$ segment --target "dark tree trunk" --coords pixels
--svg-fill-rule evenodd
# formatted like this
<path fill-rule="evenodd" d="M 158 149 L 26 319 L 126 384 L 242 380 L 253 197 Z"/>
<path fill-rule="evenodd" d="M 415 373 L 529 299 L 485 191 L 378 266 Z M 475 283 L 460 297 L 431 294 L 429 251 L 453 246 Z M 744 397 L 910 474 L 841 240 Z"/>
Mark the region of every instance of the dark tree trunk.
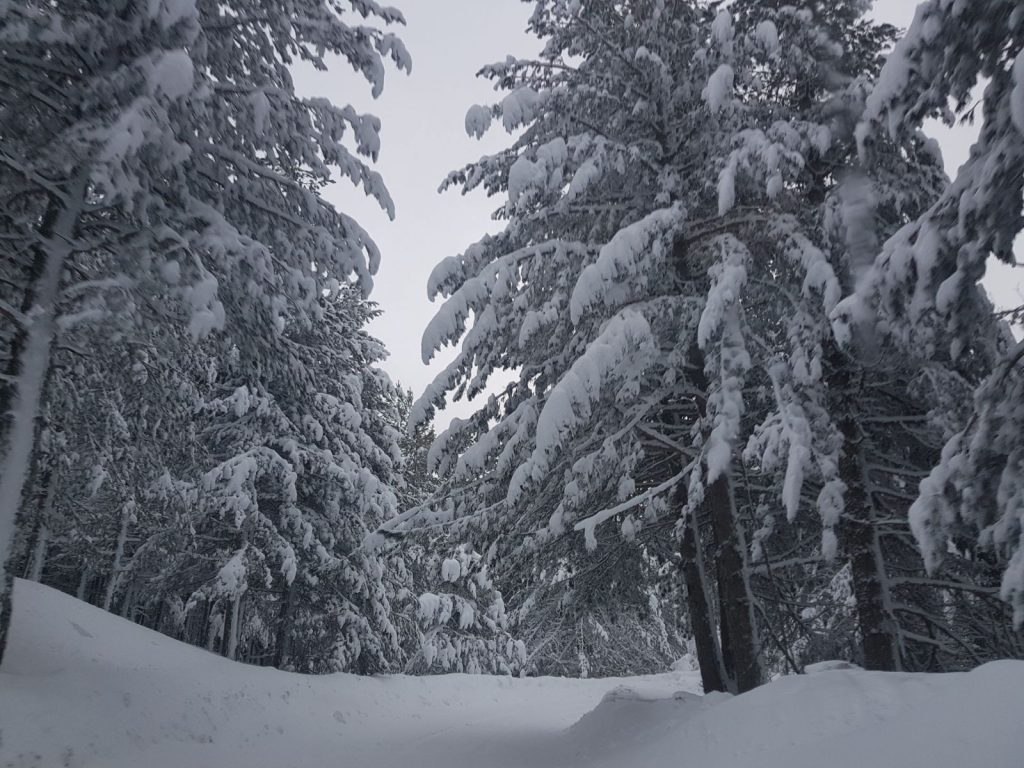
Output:
<path fill-rule="evenodd" d="M 706 488 L 702 509 L 711 522 L 717 546 L 716 571 L 720 609 L 721 656 L 731 689 L 740 694 L 761 684 L 760 649 L 745 567 L 745 554 L 742 534 L 737 517 L 731 479 L 727 473 L 723 473 Z M 694 341 L 687 353 L 688 376 L 696 389 L 706 394 L 698 399 L 699 414 L 706 418 L 709 384 L 705 371 L 706 362 L 703 352 Z M 681 239 L 673 245 L 673 257 L 681 281 L 703 280 L 703 268 L 689 263 L 687 242 Z"/>
<path fill-rule="evenodd" d="M 846 487 L 844 495 L 845 508 L 838 532 L 850 563 L 864 665 L 867 669 L 889 671 L 901 668 L 895 619 L 888 611 L 885 572 L 872 503 L 866 483 L 863 435 L 857 416 L 857 403 L 863 372 L 854 370 L 834 344 L 828 352 L 831 370 L 828 383 L 831 394 L 833 412 L 843 414 L 837 422 L 844 441 L 839 464 L 840 478 Z"/>
<path fill-rule="evenodd" d="M 680 552 L 682 559 L 681 569 L 686 590 L 688 611 L 699 665 L 704 692 L 719 691 L 726 692 L 728 688 L 725 682 L 719 648 L 715 638 L 714 626 L 708 602 L 704 574 L 696 534 L 697 521 L 694 514 L 689 514 L 684 526 L 680 547 Z"/>
<path fill-rule="evenodd" d="M 2 662 L 7 645 L 10 623 L 10 618 L 13 607 L 13 583 L 14 579 L 12 570 L 8 569 L 3 572 L 2 583 L 0 583 L 0 662 Z"/>
<path fill-rule="evenodd" d="M 845 511 L 840 530 L 849 559 L 861 638 L 864 667 L 871 670 L 895 671 L 901 668 L 895 621 L 888 611 L 884 567 L 871 503 L 865 486 L 857 425 L 848 419 L 840 425 L 845 439 L 840 465 L 840 477 L 846 486 Z"/>
<path fill-rule="evenodd" d="M 294 604 L 295 584 L 293 580 L 292 584 L 288 585 L 283 593 L 276 636 L 275 651 L 273 659 L 273 666 L 279 669 L 285 669 L 290 662 L 291 650 L 291 622 Z"/>
<path fill-rule="evenodd" d="M 738 694 L 752 689 L 761 684 L 758 637 L 753 615 L 753 606 L 746 577 L 744 543 L 737 516 L 731 478 L 724 472 L 706 487 L 702 508 L 711 521 L 716 543 L 716 567 L 721 618 L 722 658 L 731 688 Z M 705 372 L 705 359 L 702 351 L 694 343 L 689 352 L 690 375 L 695 386 L 705 393 L 710 389 Z M 706 416 L 706 400 L 700 400 L 701 415 Z"/>
<path fill-rule="evenodd" d="M 23 359 L 28 339 L 28 328 L 19 326 L 14 333 L 3 373 L 5 382 L 0 388 L 0 445 L 9 448 L 7 439 L 12 423 L 12 407 L 14 403 L 14 396 L 22 371 Z M 17 525 L 15 521 L 15 531 L 9 548 L 0 544 L 0 576 L 0 662 L 6 649 L 13 606 L 13 569 L 15 556 L 14 547 Z M 49 256 L 44 248 L 37 243 L 33 250 L 33 256 L 25 275 L 25 288 L 20 305 L 22 315 L 29 315 L 35 305 L 40 280 L 44 277 Z M 49 239 L 53 235 L 61 210 L 57 201 L 51 198 L 38 230 L 39 240 Z"/>
<path fill-rule="evenodd" d="M 721 475 L 705 489 L 704 504 L 711 520 L 716 539 L 717 566 L 723 646 L 723 661 L 738 694 L 755 688 L 762 683 L 759 656 L 759 645 L 753 615 L 753 608 L 746 577 L 743 539 L 736 516 L 731 484 L 727 475 Z"/>

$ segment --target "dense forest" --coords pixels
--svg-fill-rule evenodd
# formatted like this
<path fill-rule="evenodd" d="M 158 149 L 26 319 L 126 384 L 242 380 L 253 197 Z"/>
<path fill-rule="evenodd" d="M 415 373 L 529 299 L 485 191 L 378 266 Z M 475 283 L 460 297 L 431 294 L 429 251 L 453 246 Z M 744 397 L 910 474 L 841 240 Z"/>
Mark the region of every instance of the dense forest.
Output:
<path fill-rule="evenodd" d="M 869 0 L 529 0 L 540 56 L 500 58 L 479 73 L 494 84 L 494 102 L 467 106 L 467 133 L 507 132 L 505 148 L 452 171 L 441 188 L 487 193 L 501 227 L 436 265 L 427 288 L 439 309 L 423 333 L 423 362 L 450 345 L 457 354 L 424 392 L 413 393 L 383 373 L 387 349 L 367 331 L 380 252 L 360 223 L 324 199 L 328 184 L 352 184 L 394 216 L 386 181 L 374 168 L 382 145 L 377 117 L 296 92 L 295 65 L 352 67 L 378 95 L 386 73 L 405 77 L 413 62 L 401 41 L 402 13 L 371 0 L 13 0 L 0 5 L 0 656 L 9 630 L 13 579 L 38 581 L 169 636 L 242 662 L 304 673 L 478 673 L 591 677 L 661 672 L 680 660 L 699 670 L 704 691 L 742 692 L 824 660 L 844 659 L 871 670 L 956 671 L 1024 654 L 1024 350 L 1018 338 L 1022 309 L 996 311 L 980 282 L 991 258 L 1012 264 L 1024 206 L 1024 6 L 1012 0 L 926 0 L 905 32 L 872 20 Z M 951 180 L 924 123 L 974 121 L 980 132 L 968 161 Z M 449 420 L 445 406 L 471 399 L 473 416 Z"/>

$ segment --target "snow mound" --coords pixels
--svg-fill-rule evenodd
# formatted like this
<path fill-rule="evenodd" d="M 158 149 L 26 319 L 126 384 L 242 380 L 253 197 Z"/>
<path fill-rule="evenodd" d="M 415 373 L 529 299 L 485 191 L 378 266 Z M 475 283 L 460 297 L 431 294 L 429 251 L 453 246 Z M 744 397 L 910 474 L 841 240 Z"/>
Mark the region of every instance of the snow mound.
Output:
<path fill-rule="evenodd" d="M 567 731 L 565 741 L 560 745 L 566 753 L 560 761 L 552 761 L 551 765 L 655 765 L 638 758 L 655 742 L 671 739 L 674 731 L 698 714 L 716 705 L 722 699 L 702 696 L 686 691 L 677 691 L 665 696 L 653 691 L 638 689 L 629 685 L 620 685 L 608 692 L 595 709 L 585 715 Z M 602 762 L 609 751 L 621 756 L 621 761 Z"/>
<path fill-rule="evenodd" d="M 829 660 L 807 665 L 804 669 L 805 674 L 815 674 L 828 671 L 841 670 L 861 670 L 862 668 L 851 662 L 843 660 Z"/>
<path fill-rule="evenodd" d="M 826 663 L 815 666 L 826 673 L 784 678 L 743 696 L 699 695 L 696 672 L 678 672 L 626 679 L 509 678 L 457 675 L 430 677 L 303 676 L 237 664 L 154 633 L 40 585 L 18 581 L 9 650 L 0 673 L 0 768 L 122 766 L 126 768 L 325 768 L 447 768 L 469 764 L 478 768 L 669 768 L 859 768 L 865 765 L 906 768 L 1021 768 L 1019 716 L 1024 699 L 1024 661 L 990 663 L 970 673 L 937 675 L 873 673 Z"/>

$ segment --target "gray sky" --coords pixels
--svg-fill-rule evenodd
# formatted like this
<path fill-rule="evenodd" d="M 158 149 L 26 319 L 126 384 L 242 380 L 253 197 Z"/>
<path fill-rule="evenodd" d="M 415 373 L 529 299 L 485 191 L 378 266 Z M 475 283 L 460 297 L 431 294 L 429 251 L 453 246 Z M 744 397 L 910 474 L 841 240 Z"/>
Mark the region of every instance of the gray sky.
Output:
<path fill-rule="evenodd" d="M 328 197 L 362 224 L 375 239 L 382 252 L 382 263 L 372 296 L 385 312 L 370 328 L 385 344 L 392 354 L 384 366 L 391 376 L 418 393 L 455 354 L 450 349 L 438 356 L 429 368 L 421 364 L 420 345 L 422 331 L 437 308 L 426 299 L 426 280 L 433 266 L 445 257 L 462 252 L 470 244 L 497 227 L 489 215 L 498 204 L 481 193 L 463 197 L 457 190 L 438 195 L 437 187 L 449 171 L 506 146 L 509 139 L 499 128 L 480 141 L 467 137 L 463 126 L 467 108 L 476 103 L 489 103 L 494 97 L 490 84 L 474 76 L 481 66 L 507 56 L 536 54 L 539 44 L 523 32 L 531 5 L 519 0 L 392 0 L 405 14 L 409 26 L 400 33 L 414 59 L 411 77 L 389 71 L 383 96 L 374 102 L 367 87 L 353 75 L 333 69 L 328 74 L 301 73 L 302 89 L 380 116 L 383 124 L 381 157 L 377 169 L 382 173 L 396 203 L 397 217 L 393 223 L 372 203 L 343 183 L 329 188 Z M 950 174 L 967 158 L 974 132 L 969 128 L 948 129 L 937 124 L 928 131 L 940 141 Z M 1021 303 L 1021 275 L 1001 264 L 985 279 L 998 304 Z M 918 0 L 876 0 L 877 18 L 905 28 L 911 20 Z M 438 427 L 446 427 L 450 416 L 469 414 L 473 409 L 460 401 L 437 418 Z"/>

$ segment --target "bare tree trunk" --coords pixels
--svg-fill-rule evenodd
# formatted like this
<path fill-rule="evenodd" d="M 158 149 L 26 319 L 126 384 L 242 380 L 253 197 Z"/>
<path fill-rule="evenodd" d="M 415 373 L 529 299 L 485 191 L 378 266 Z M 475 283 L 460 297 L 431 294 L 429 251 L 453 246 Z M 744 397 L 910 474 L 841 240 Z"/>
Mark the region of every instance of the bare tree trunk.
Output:
<path fill-rule="evenodd" d="M 727 691 L 719 646 L 717 642 L 707 596 L 702 554 L 698 545 L 696 533 L 697 523 L 695 514 L 690 513 L 685 523 L 680 548 L 682 559 L 681 568 L 686 589 L 688 610 L 704 692 Z"/>
<path fill-rule="evenodd" d="M 863 458 L 857 425 L 847 418 L 841 425 L 844 438 L 843 454 L 840 460 L 840 476 L 846 486 L 845 499 L 845 512 L 841 527 L 845 548 L 850 559 L 852 579 L 865 668 L 872 670 L 895 671 L 901 667 L 895 617 L 890 613 L 885 569 L 871 502 L 864 484 Z"/>
<path fill-rule="evenodd" d="M 16 340 L 10 364 L 15 381 L 13 387 L 6 388 L 0 407 L 4 413 L 9 412 L 9 421 L 3 422 L 0 474 L 0 660 L 4 650 L 10 622 L 13 576 L 8 566 L 15 534 L 15 522 L 21 505 L 34 447 L 36 421 L 51 359 L 52 347 L 57 329 L 57 304 L 65 262 L 70 254 L 80 211 L 78 207 L 60 207 L 53 201 L 48 209 L 38 233 L 40 242 L 34 256 L 32 280 L 22 305 L 28 307 L 24 314 L 23 340 Z M 67 200 L 84 202 L 87 174 L 81 172 L 69 187 Z"/>
<path fill-rule="evenodd" d="M 762 679 L 759 657 L 759 645 L 745 564 L 745 547 L 736 514 L 730 479 L 723 473 L 705 489 L 704 505 L 709 513 L 716 539 L 717 565 L 721 619 L 723 627 L 723 660 L 738 694 L 760 686 Z"/>
<path fill-rule="evenodd" d="M 856 400 L 861 388 L 862 369 L 854 369 L 836 346 L 832 345 L 828 351 L 831 371 L 828 383 L 833 396 L 832 409 L 842 415 L 837 424 L 843 437 L 843 447 L 839 462 L 839 475 L 845 486 L 844 500 L 845 508 L 840 524 L 839 534 L 850 563 L 864 665 L 867 669 L 889 671 L 901 668 L 896 621 L 890 610 L 885 567 L 880 546 L 865 470 L 866 459 L 862 442 L 863 434 L 857 418 Z"/>
<path fill-rule="evenodd" d="M 217 641 L 222 638 L 223 630 L 223 612 L 216 612 L 208 600 L 208 604 L 206 626 L 207 636 L 206 649 L 211 652 L 216 652 Z"/>
<path fill-rule="evenodd" d="M 294 606 L 295 584 L 294 580 L 285 589 L 283 594 L 276 635 L 275 652 L 273 662 L 273 666 L 279 669 L 285 669 L 290 662 L 291 652 L 291 620 Z"/>
<path fill-rule="evenodd" d="M 45 495 L 39 510 L 34 544 L 26 573 L 26 578 L 37 583 L 41 582 L 48 550 L 50 538 L 50 530 L 49 523 L 51 519 L 54 503 L 56 484 L 52 467 L 48 467 L 43 473 L 42 484 L 45 489 Z"/>
<path fill-rule="evenodd" d="M 242 595 L 236 595 L 232 603 L 232 607 L 230 617 L 230 624 L 227 634 L 227 640 L 226 655 L 228 659 L 236 660 L 240 631 L 239 625 L 241 616 Z"/>
<path fill-rule="evenodd" d="M 762 683 L 759 655 L 760 650 L 746 568 L 745 546 L 736 510 L 731 478 L 728 473 L 722 473 L 706 487 L 702 507 L 710 519 L 716 542 L 716 561 L 721 620 L 721 637 L 722 659 L 730 686 L 734 692 L 741 693 L 756 687 Z M 710 387 L 705 372 L 705 359 L 702 351 L 694 343 L 689 352 L 690 376 L 698 389 L 706 393 Z M 699 407 L 702 416 L 706 415 L 706 400 L 701 400 Z"/>
<path fill-rule="evenodd" d="M 87 599 L 88 586 L 92 576 L 91 568 L 87 566 L 82 572 L 80 576 L 78 587 L 76 591 L 76 598 L 82 601 L 86 601 Z"/>
<path fill-rule="evenodd" d="M 37 583 L 41 582 L 48 550 L 49 538 L 49 529 L 45 521 L 40 522 L 37 532 L 35 545 L 34 547 L 27 578 L 32 581 Z"/>
<path fill-rule="evenodd" d="M 119 583 L 122 566 L 122 562 L 132 510 L 131 504 L 125 504 L 122 509 L 121 522 L 113 560 L 111 573 L 105 593 L 103 607 L 105 611 L 110 611 L 112 606 L 114 597 Z"/>

